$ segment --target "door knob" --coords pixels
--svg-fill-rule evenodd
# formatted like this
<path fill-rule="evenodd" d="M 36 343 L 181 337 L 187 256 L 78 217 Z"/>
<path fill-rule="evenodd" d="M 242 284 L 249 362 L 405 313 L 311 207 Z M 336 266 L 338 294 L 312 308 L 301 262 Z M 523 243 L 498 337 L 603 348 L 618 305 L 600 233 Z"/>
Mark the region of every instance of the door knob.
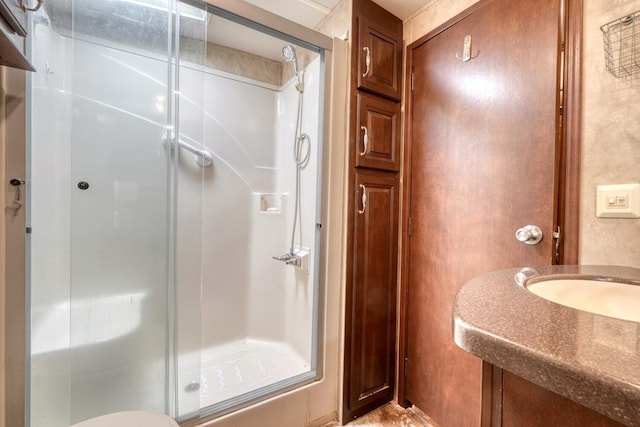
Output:
<path fill-rule="evenodd" d="M 543 238 L 543 234 L 542 230 L 538 227 L 534 225 L 526 225 L 516 231 L 515 236 L 517 240 L 528 245 L 535 245 L 539 243 Z"/>

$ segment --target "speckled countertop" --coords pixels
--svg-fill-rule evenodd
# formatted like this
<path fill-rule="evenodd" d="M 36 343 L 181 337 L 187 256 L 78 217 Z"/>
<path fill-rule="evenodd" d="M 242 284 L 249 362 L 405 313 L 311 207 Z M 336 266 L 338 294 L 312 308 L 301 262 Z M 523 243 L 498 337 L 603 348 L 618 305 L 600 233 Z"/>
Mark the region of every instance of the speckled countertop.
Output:
<path fill-rule="evenodd" d="M 541 386 L 580 403 L 629 426 L 640 426 L 640 323 L 622 320 L 578 310 L 551 302 L 533 294 L 519 284 L 539 280 L 542 275 L 550 278 L 614 278 L 640 287 L 640 268 L 597 266 L 551 266 L 539 268 L 520 268 L 490 273 L 466 283 L 457 295 L 453 310 L 454 338 L 457 345 L 472 354 Z"/>

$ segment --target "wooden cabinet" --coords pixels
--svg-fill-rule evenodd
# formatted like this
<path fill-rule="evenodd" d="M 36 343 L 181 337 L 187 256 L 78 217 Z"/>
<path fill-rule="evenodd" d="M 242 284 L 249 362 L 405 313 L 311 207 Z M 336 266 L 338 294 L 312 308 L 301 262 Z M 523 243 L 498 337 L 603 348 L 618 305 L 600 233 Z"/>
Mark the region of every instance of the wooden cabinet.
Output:
<path fill-rule="evenodd" d="M 400 167 L 400 104 L 386 99 L 364 93 L 357 93 L 357 119 L 355 129 L 359 131 L 355 146 L 355 166 L 392 171 L 399 171 Z"/>
<path fill-rule="evenodd" d="M 386 16 L 387 12 L 373 11 L 370 16 L 360 15 L 357 20 L 357 33 L 359 37 L 358 45 L 357 78 L 357 88 L 368 91 L 397 100 L 401 99 L 401 76 L 402 64 L 401 60 L 402 54 L 402 23 L 395 19 L 390 19 Z"/>
<path fill-rule="evenodd" d="M 27 21 L 26 10 L 22 8 L 21 2 L 18 0 L 0 0 L 0 15 L 17 35 L 24 37 L 27 35 Z"/>
<path fill-rule="evenodd" d="M 345 322 L 344 381 L 342 422 L 345 423 L 393 399 L 395 388 L 396 366 L 396 314 L 400 148 L 400 115 L 402 22 L 370 0 L 354 0 L 352 26 L 353 35 L 350 103 L 349 180 L 349 211 Z"/>
<path fill-rule="evenodd" d="M 36 10 L 41 6 L 42 2 L 38 2 L 37 8 L 33 9 L 23 9 L 21 0 L 0 0 L 0 65 L 27 70 L 36 71 L 24 55 L 24 39 L 27 34 L 27 15 L 26 17 L 27 10 Z"/>
<path fill-rule="evenodd" d="M 566 398 L 532 383 L 516 375 L 503 370 L 503 376 L 501 386 L 502 391 L 501 408 L 494 408 L 498 414 L 492 417 L 498 425 L 505 427 L 530 426 L 594 427 L 622 427 L 623 425 L 605 416 Z"/>
<path fill-rule="evenodd" d="M 348 335 L 345 345 L 345 371 L 349 373 L 345 394 L 345 421 L 363 414 L 393 398 L 395 378 L 396 314 L 397 239 L 398 227 L 398 176 L 394 173 L 383 173 L 367 170 L 358 170 L 355 175 L 354 208 L 352 213 L 353 229 L 352 285 L 347 297 L 347 313 L 346 324 Z"/>

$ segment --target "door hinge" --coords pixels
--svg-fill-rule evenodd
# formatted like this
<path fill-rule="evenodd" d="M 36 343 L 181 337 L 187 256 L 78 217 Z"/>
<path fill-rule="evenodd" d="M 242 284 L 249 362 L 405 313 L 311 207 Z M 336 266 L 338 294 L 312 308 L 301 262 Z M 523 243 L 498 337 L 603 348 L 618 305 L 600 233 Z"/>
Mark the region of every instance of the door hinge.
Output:
<path fill-rule="evenodd" d="M 405 358 L 404 361 L 404 376 L 407 377 L 408 373 L 408 358 Z"/>
<path fill-rule="evenodd" d="M 561 231 L 560 226 L 557 226 L 557 230 L 553 232 L 553 238 L 556 240 L 555 245 L 555 263 L 557 266 L 560 262 L 559 251 L 560 251 Z"/>
<path fill-rule="evenodd" d="M 413 93 L 414 89 L 415 73 L 415 72 L 412 71 L 411 78 L 411 90 Z"/>
<path fill-rule="evenodd" d="M 408 219 L 408 236 L 411 236 L 412 230 L 412 220 L 410 216 Z"/>

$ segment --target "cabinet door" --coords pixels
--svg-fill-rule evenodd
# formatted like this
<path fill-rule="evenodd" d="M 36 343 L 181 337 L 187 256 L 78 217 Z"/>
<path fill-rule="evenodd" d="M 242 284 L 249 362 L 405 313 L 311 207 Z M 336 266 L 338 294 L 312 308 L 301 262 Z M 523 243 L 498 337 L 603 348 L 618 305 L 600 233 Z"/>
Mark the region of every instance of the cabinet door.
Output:
<path fill-rule="evenodd" d="M 501 413 L 502 418 L 501 425 L 505 427 L 531 426 L 595 427 L 623 427 L 623 425 L 574 401 L 538 386 L 518 376 L 507 371 L 503 371 L 502 389 L 503 393 Z"/>
<path fill-rule="evenodd" d="M 393 398 L 395 377 L 397 236 L 398 185 L 397 174 L 364 170 L 357 170 L 355 179 L 352 250 L 350 276 L 348 280 L 345 349 L 345 369 L 344 422 L 361 415 Z"/>
<path fill-rule="evenodd" d="M 21 2 L 18 0 L 0 0 L 0 65 L 16 68 L 24 70 L 35 71 L 35 69 L 24 55 L 24 38 L 27 34 L 26 29 L 26 13 L 21 7 Z"/>
<path fill-rule="evenodd" d="M 366 167 L 383 170 L 396 171 L 400 170 L 400 104 L 396 102 L 363 93 L 359 93 L 357 97 L 358 111 L 356 127 L 356 167 Z"/>
<path fill-rule="evenodd" d="M 359 89 L 367 90 L 400 101 L 401 95 L 402 25 L 396 25 L 397 18 L 390 14 L 384 20 L 387 24 L 381 24 L 364 16 L 358 17 L 359 37 L 359 55 L 357 80 Z"/>
<path fill-rule="evenodd" d="M 0 0 L 0 14 L 6 21 L 14 32 L 23 37 L 27 36 L 26 26 L 27 28 L 26 19 L 26 13 L 22 8 L 19 0 Z M 27 0 L 24 1 L 28 3 Z"/>

